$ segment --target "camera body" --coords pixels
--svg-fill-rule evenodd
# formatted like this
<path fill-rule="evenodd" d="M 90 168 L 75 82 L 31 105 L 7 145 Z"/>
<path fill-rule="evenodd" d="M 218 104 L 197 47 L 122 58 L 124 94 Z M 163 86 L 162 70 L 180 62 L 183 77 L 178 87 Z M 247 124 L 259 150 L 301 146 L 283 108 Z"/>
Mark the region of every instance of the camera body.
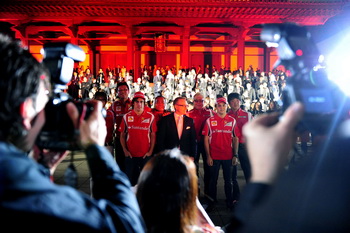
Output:
<path fill-rule="evenodd" d="M 286 77 L 286 86 L 283 90 L 282 97 L 282 110 L 283 112 L 293 103 L 297 101 L 302 103 L 305 109 L 303 118 L 298 126 L 298 131 L 308 131 L 315 134 L 325 134 L 333 124 L 339 109 L 339 105 L 345 100 L 344 95 L 336 85 L 328 79 L 324 64 L 322 64 L 322 57 L 311 37 L 311 35 L 306 28 L 290 23 L 283 24 L 265 24 L 261 33 L 261 39 L 266 42 L 267 47 L 277 47 L 277 51 L 279 56 L 279 60 L 275 66 L 282 65 L 292 73 L 291 77 Z"/>
<path fill-rule="evenodd" d="M 77 143 L 77 136 L 79 135 L 79 131 L 75 128 L 66 110 L 67 103 L 72 102 L 75 104 L 81 117 L 87 118 L 93 110 L 93 106 L 91 104 L 73 100 L 73 99 L 69 94 L 64 91 L 71 79 L 74 67 L 74 61 L 85 61 L 85 53 L 80 47 L 69 43 L 49 43 L 44 45 L 43 49 L 44 55 L 43 63 L 49 70 L 51 77 L 51 83 L 53 91 L 53 95 L 45 107 L 46 121 L 36 141 L 36 145 L 40 148 L 44 149 L 61 150 L 78 150 L 81 148 Z"/>

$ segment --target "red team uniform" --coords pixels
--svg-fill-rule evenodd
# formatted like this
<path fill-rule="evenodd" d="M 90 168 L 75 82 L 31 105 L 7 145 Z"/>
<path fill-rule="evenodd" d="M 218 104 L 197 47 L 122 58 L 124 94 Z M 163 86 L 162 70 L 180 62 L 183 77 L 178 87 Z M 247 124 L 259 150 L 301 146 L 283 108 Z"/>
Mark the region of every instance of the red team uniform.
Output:
<path fill-rule="evenodd" d="M 156 129 L 155 119 L 154 115 L 147 111 L 144 111 L 139 117 L 134 111 L 130 111 L 124 115 L 121 123 L 119 128 L 119 132 L 127 133 L 127 137 L 126 142 L 128 149 L 133 157 L 142 157 L 149 151 L 150 147 L 150 136 L 149 136 L 151 132 L 156 132 L 157 128 Z M 149 140 L 145 140 L 146 137 Z"/>
<path fill-rule="evenodd" d="M 232 117 L 227 114 L 223 119 L 216 115 L 215 116 L 208 118 L 202 132 L 203 135 L 208 135 L 210 139 L 210 153 L 213 160 L 232 160 L 233 156 L 234 156 L 233 151 L 233 146 L 232 142 L 234 135 L 232 132 L 234 132 L 234 128 L 237 121 Z"/>

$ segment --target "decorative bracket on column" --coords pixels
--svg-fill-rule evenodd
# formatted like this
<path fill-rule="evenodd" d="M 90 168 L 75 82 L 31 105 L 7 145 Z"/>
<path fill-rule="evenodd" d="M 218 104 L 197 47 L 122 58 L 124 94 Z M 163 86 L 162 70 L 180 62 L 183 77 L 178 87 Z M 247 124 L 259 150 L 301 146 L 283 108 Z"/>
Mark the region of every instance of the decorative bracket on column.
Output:
<path fill-rule="evenodd" d="M 166 34 L 162 32 L 157 32 L 159 33 L 155 33 L 155 52 L 166 52 Z"/>

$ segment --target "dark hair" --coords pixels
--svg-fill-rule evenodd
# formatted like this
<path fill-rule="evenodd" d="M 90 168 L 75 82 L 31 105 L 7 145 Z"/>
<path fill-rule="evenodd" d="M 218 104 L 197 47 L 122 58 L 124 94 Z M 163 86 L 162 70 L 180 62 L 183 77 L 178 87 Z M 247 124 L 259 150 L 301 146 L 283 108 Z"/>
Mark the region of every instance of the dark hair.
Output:
<path fill-rule="evenodd" d="M 128 89 L 129 91 L 129 85 L 125 82 L 119 82 L 116 87 L 117 91 L 118 89 L 118 88 L 122 86 L 126 86 Z"/>
<path fill-rule="evenodd" d="M 176 100 L 173 101 L 173 105 L 176 105 L 179 100 L 182 99 L 187 100 L 186 97 L 181 96 L 174 99 Z"/>
<path fill-rule="evenodd" d="M 139 178 L 136 195 L 149 233 L 183 232 L 190 225 L 195 225 L 197 211 L 196 202 L 196 198 L 198 191 L 198 182 L 196 172 L 196 167 L 190 157 L 182 155 L 180 151 L 176 149 L 162 151 L 154 157 L 146 164 L 141 173 Z"/>
<path fill-rule="evenodd" d="M 1 124 L 0 129 L 0 139 L 9 141 L 18 140 L 23 137 L 24 129 L 22 123 L 22 117 L 20 114 L 20 105 L 29 97 L 35 97 L 37 94 L 40 81 L 42 75 L 45 75 L 44 81 L 46 81 L 49 86 L 49 79 L 45 78 L 49 76 L 47 69 L 33 57 L 27 49 L 23 48 L 19 42 L 14 41 L 6 35 L 0 34 L 0 71 L 1 75 L 0 82 L 0 120 Z"/>
<path fill-rule="evenodd" d="M 257 110 L 256 107 L 258 104 L 259 108 L 258 106 L 259 109 L 258 110 L 261 111 L 262 111 L 262 104 L 258 101 L 256 102 L 255 102 L 254 106 L 254 110 Z"/>
<path fill-rule="evenodd" d="M 103 91 L 99 91 L 95 93 L 94 98 L 94 99 L 98 99 L 98 97 L 104 98 L 102 99 L 107 102 L 108 98 L 107 93 Z"/>
<path fill-rule="evenodd" d="M 241 97 L 239 93 L 233 93 L 233 92 L 229 94 L 228 97 L 228 102 L 229 104 L 231 100 L 237 98 L 235 99 L 239 99 L 241 102 Z"/>

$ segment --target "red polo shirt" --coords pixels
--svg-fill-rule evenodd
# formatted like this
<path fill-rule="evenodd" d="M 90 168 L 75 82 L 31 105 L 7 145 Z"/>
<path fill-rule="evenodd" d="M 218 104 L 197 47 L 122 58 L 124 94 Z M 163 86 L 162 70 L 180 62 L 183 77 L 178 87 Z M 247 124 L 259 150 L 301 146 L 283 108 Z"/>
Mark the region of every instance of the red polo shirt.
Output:
<path fill-rule="evenodd" d="M 198 142 L 202 141 L 202 130 L 204 126 L 206 120 L 210 117 L 214 115 L 212 111 L 204 108 L 200 109 L 193 109 L 188 112 L 188 116 L 192 118 L 194 120 L 194 124 L 196 133 L 197 141 Z"/>
<path fill-rule="evenodd" d="M 127 147 L 133 157 L 141 157 L 145 155 L 149 151 L 150 145 L 150 133 L 156 132 L 157 128 L 154 119 L 155 119 L 153 114 L 145 110 L 141 115 L 137 115 L 134 110 L 127 113 L 123 117 L 123 119 L 119 128 L 119 132 L 123 132 L 127 134 L 126 141 Z"/>
<path fill-rule="evenodd" d="M 231 160 L 233 157 L 233 137 L 235 136 L 234 132 L 234 128 L 236 124 L 235 119 L 227 114 L 224 118 L 219 117 L 218 115 L 214 115 L 214 116 L 207 119 L 203 129 L 202 134 L 209 136 L 210 157 L 214 160 Z"/>
<path fill-rule="evenodd" d="M 114 128 L 118 129 L 125 113 L 129 112 L 132 108 L 132 102 L 129 98 L 123 103 L 119 100 L 114 101 L 110 108 L 113 112 L 115 116 L 115 121 L 116 127 Z M 120 134 L 118 130 L 116 130 L 117 136 L 120 136 Z"/>
<path fill-rule="evenodd" d="M 252 116 L 250 112 L 245 111 L 240 108 L 238 110 L 234 112 L 231 108 L 228 112 L 228 115 L 232 116 L 236 121 L 235 134 L 238 138 L 239 139 L 239 143 L 245 143 L 245 138 L 243 137 L 242 130 L 243 126 L 247 123 L 252 119 Z"/>

